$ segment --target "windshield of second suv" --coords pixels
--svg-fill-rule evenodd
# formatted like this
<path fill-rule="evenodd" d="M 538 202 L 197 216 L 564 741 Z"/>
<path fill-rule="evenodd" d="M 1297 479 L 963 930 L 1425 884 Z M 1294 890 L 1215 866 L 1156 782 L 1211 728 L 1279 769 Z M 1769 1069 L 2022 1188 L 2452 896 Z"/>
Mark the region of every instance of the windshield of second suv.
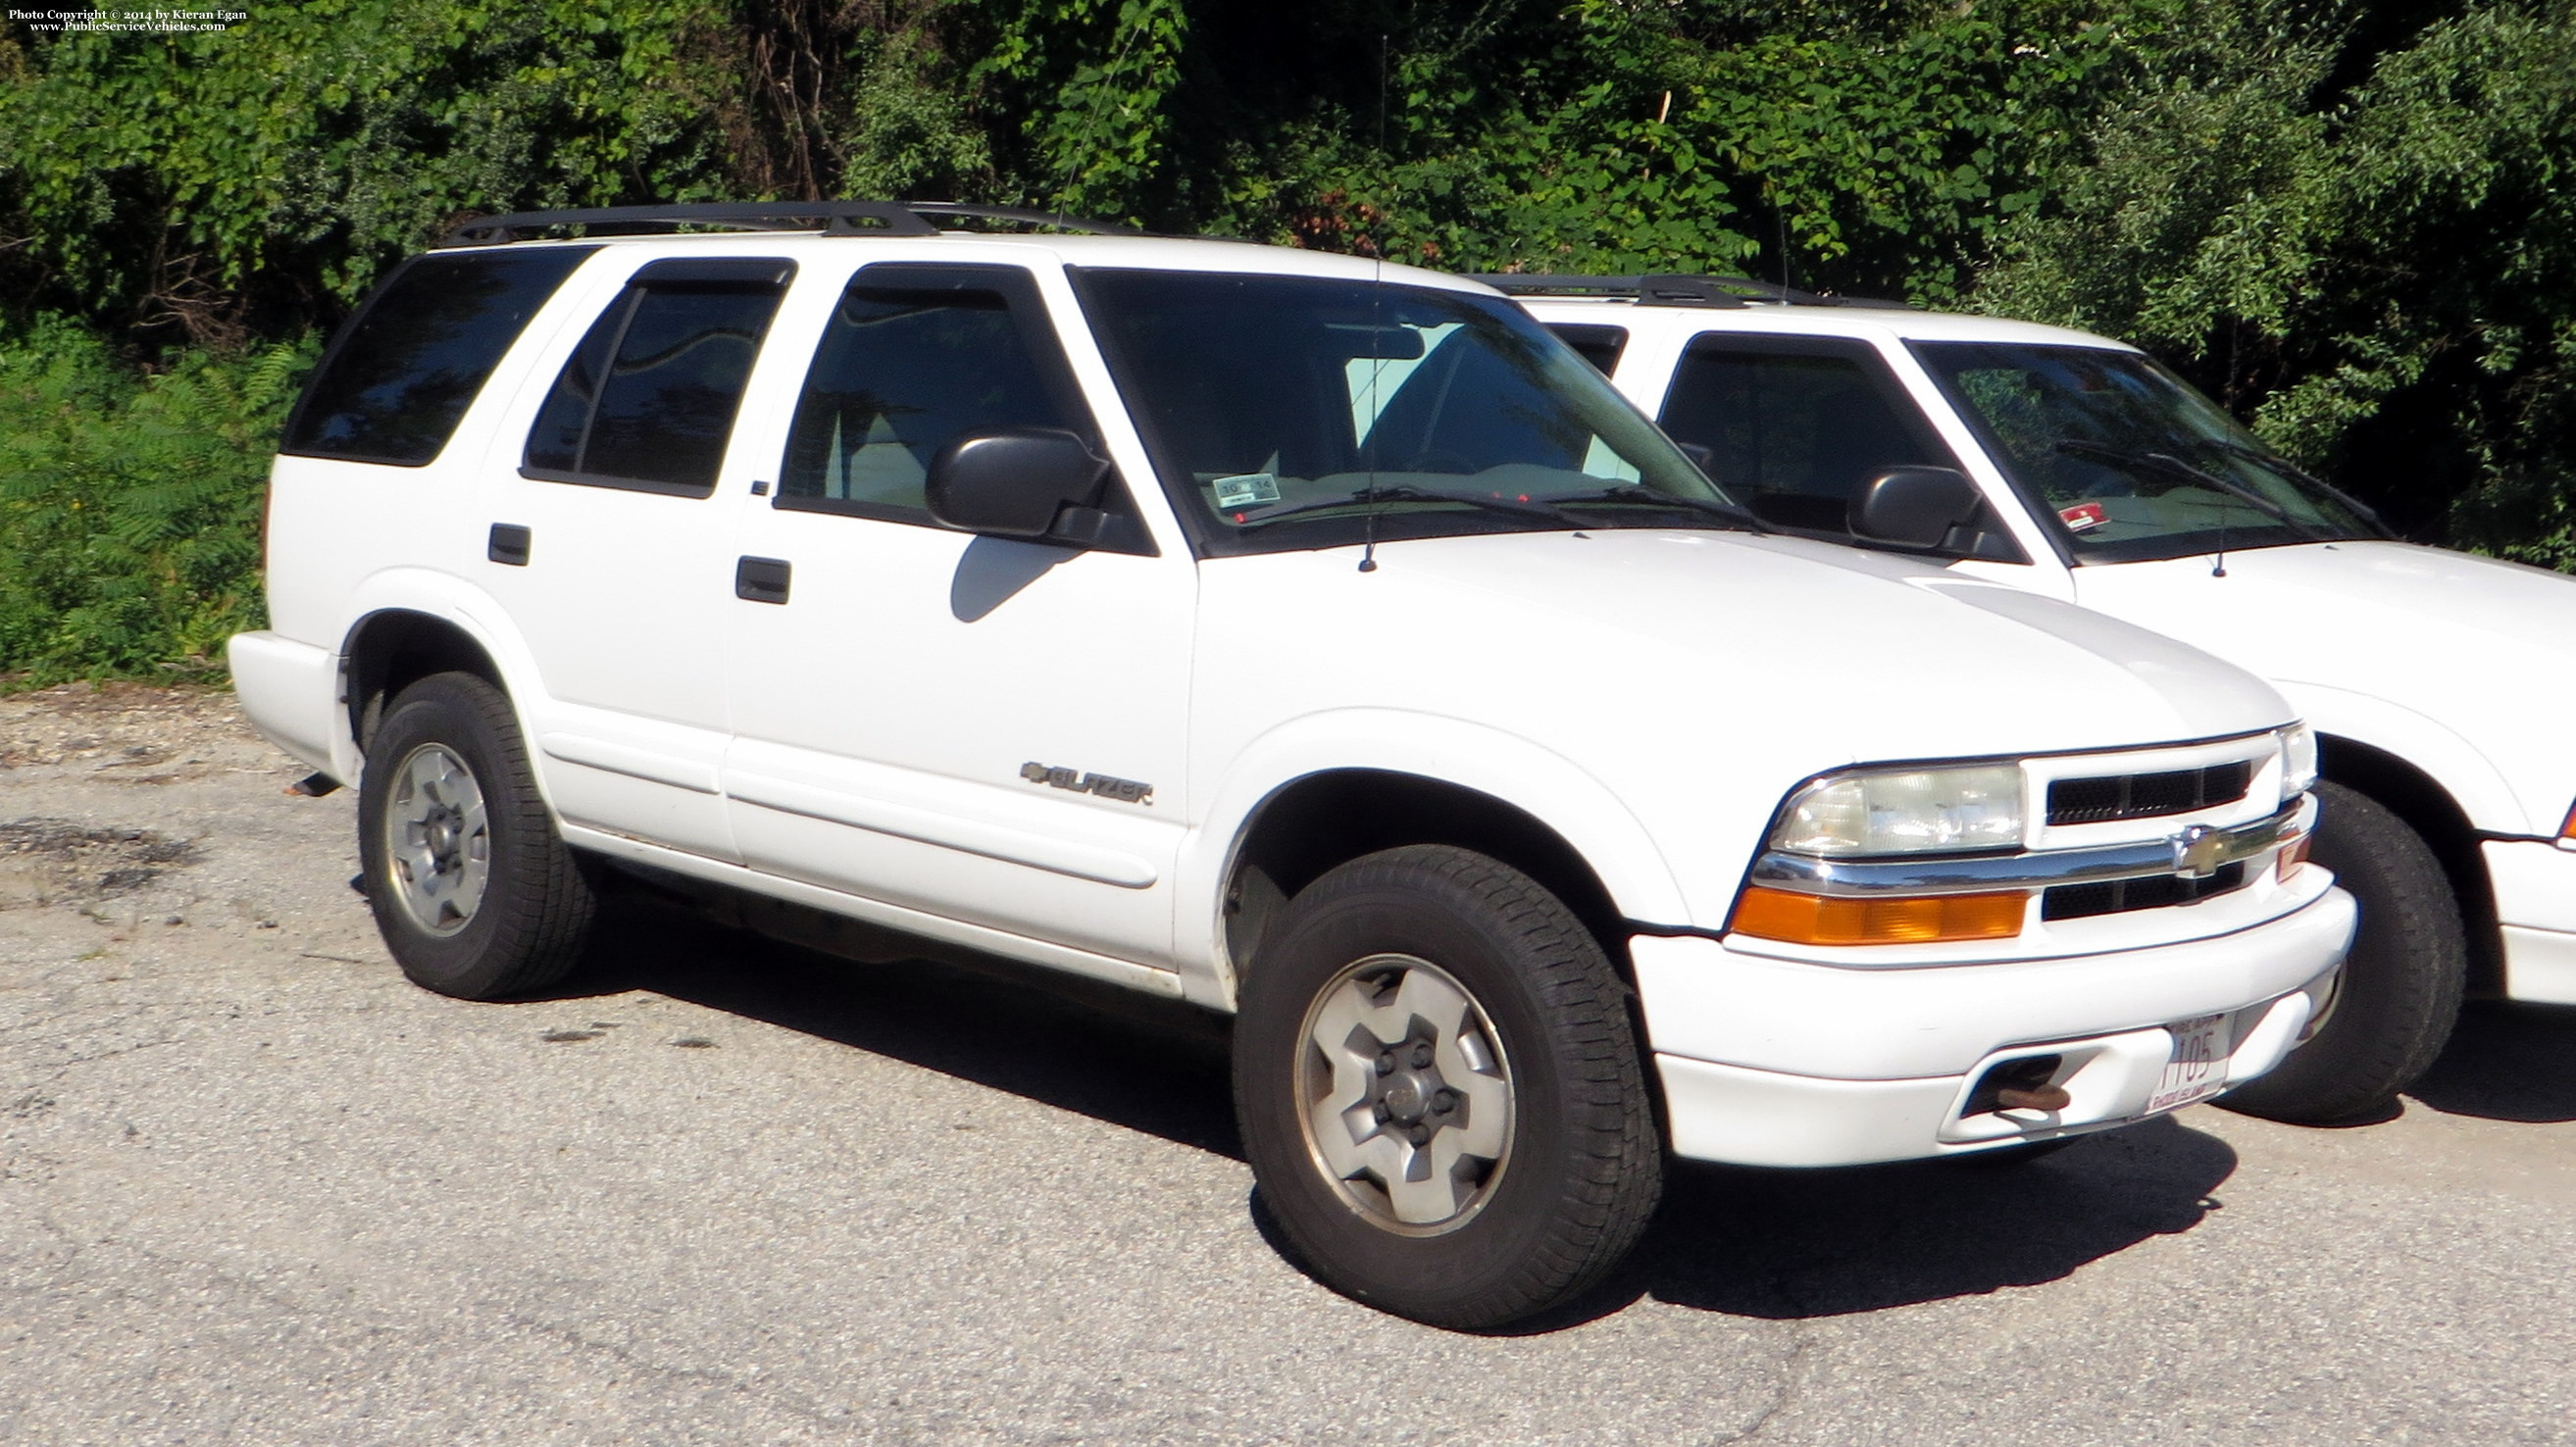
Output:
<path fill-rule="evenodd" d="M 1506 300 L 1413 285 L 1265 275 L 1088 269 L 1081 273 L 1085 304 L 1130 407 L 1203 551 L 1216 554 L 1329 547 L 1359 541 L 1373 514 L 1378 538 L 1631 525 L 1730 526 L 1742 513 L 1592 367 Z"/>
<path fill-rule="evenodd" d="M 2219 407 L 2140 353 L 2079 346 L 1917 341 L 1911 347 L 2026 497 L 2050 514 L 2079 563 L 2168 558 L 2227 549 L 2379 535 L 2353 506 L 2276 456 Z"/>

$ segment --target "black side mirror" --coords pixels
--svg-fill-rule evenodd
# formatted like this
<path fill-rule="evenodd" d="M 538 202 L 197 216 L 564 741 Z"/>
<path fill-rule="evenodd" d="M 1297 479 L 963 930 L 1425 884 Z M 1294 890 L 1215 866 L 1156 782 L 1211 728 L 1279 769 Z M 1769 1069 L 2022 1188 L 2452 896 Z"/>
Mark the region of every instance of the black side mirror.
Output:
<path fill-rule="evenodd" d="M 1958 545 L 1952 533 L 1973 533 L 1983 497 L 1973 482 L 1957 470 L 1948 468 L 1907 466 L 1888 470 L 1871 479 L 1862 489 L 1852 513 L 1852 531 L 1865 539 L 1927 549 Z"/>
<path fill-rule="evenodd" d="M 982 535 L 1087 545 L 1098 541 L 1108 517 L 1098 507 L 1110 465 L 1072 433 L 1056 429 L 1020 428 L 969 434 L 950 443 L 933 458 L 924 483 L 930 513 L 944 524 Z"/>

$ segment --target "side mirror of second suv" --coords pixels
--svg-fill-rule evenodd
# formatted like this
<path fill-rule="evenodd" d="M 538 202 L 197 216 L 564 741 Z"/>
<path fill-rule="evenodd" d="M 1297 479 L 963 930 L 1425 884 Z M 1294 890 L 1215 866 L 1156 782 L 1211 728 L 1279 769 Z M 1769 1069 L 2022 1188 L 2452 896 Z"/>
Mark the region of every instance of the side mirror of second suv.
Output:
<path fill-rule="evenodd" d="M 1889 469 L 1870 480 L 1862 489 L 1854 510 L 1853 531 L 1878 541 L 1925 548 L 1942 547 L 1954 529 L 1972 528 L 1983 497 L 1967 476 L 1951 468 L 1912 466 Z"/>
<path fill-rule="evenodd" d="M 1097 542 L 1106 518 L 1098 506 L 1109 466 L 1072 433 L 1053 429 L 1023 428 L 970 434 L 954 441 L 933 458 L 924 482 L 925 499 L 933 516 L 946 525 L 984 535 L 1082 545 Z"/>

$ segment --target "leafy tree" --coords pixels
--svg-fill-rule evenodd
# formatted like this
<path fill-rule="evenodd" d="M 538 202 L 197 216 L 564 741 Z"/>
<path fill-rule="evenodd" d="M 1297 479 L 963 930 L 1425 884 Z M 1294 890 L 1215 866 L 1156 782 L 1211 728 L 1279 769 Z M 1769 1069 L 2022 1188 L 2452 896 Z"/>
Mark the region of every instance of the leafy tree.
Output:
<path fill-rule="evenodd" d="M 247 610 L 258 480 L 297 369 L 382 269 L 469 213 L 711 197 L 938 196 L 1007 201 L 1465 269 L 1728 271 L 2068 322 L 2136 340 L 2419 532 L 2576 568 L 2576 242 L 2566 171 L 2576 153 L 2576 6 L 2555 0 L 1326 0 L 1290 8 L 1199 0 L 305 0 L 212 34 L 0 32 L 0 670 L 140 669 L 191 657 Z"/>
<path fill-rule="evenodd" d="M 2576 153 L 2576 14 L 2484 5 L 2431 23 L 2402 48 L 2377 56 L 2353 90 L 2335 93 L 2336 33 L 2276 4 L 2215 7 L 2165 75 L 2104 112 L 2061 174 L 2054 203 L 2010 230 L 1976 297 L 1980 307 L 2122 335 L 2164 355 L 2300 459 L 2336 474 L 2410 527 L 2557 566 L 2576 563 L 2570 496 L 2576 463 L 2576 204 L 2563 184 Z"/>

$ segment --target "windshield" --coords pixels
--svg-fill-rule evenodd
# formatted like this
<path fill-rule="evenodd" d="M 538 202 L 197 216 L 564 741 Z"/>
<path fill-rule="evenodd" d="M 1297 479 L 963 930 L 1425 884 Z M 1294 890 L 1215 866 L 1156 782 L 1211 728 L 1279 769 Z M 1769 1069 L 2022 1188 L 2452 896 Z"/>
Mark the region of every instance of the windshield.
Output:
<path fill-rule="evenodd" d="M 2368 522 L 2331 493 L 2302 478 L 2223 410 L 2142 354 L 2091 347 L 1915 341 L 1911 347 L 2025 496 L 2053 519 L 2076 562 L 2130 561 L 2323 539 L 2378 536 Z"/>
<path fill-rule="evenodd" d="M 1380 539 L 1627 525 L 1723 527 L 1728 500 L 1593 368 L 1509 302 L 1472 293 L 1331 279 L 1161 271 L 1085 270 L 1079 274 L 1086 310 L 1162 475 L 1202 552 L 1215 555 L 1334 546 L 1361 541 L 1372 513 Z"/>

